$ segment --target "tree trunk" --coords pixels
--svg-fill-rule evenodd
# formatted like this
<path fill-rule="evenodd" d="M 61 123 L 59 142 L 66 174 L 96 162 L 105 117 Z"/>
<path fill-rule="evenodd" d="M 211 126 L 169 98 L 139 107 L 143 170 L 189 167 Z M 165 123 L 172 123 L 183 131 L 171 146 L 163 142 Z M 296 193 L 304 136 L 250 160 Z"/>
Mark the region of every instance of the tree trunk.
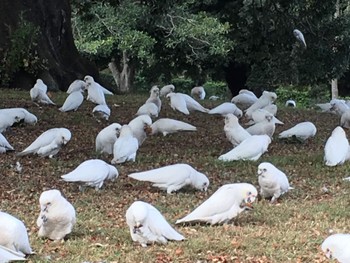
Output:
<path fill-rule="evenodd" d="M 0 48 L 0 60 L 6 61 L 5 55 L 13 46 L 14 32 L 24 23 L 32 23 L 37 29 L 37 36 L 34 43 L 27 43 L 32 45 L 35 50 L 36 57 L 42 66 L 31 69 L 21 65 L 10 77 L 10 87 L 28 89 L 32 87 L 37 78 L 41 78 L 47 85 L 49 89 L 57 89 L 66 90 L 71 82 L 76 79 L 81 79 L 86 75 L 91 75 L 97 80 L 99 80 L 98 72 L 96 66 L 81 57 L 76 48 L 74 43 L 71 26 L 71 10 L 69 0 L 0 0 Z"/>
<path fill-rule="evenodd" d="M 119 93 L 123 94 L 131 92 L 132 90 L 133 85 L 135 76 L 135 67 L 131 64 L 127 54 L 126 51 L 123 51 L 123 56 L 119 64 L 116 63 L 114 58 L 108 65 L 110 70 L 116 83 L 117 87 L 117 92 L 115 93 Z"/>
<path fill-rule="evenodd" d="M 230 63 L 226 69 L 225 67 L 225 77 L 228 87 L 231 92 L 232 97 L 238 94 L 239 91 L 246 88 L 247 75 L 248 75 L 247 65 L 242 64 L 235 62 L 230 62 Z"/>
<path fill-rule="evenodd" d="M 332 79 L 331 84 L 331 95 L 332 99 L 337 99 L 338 97 L 338 80 L 336 79 Z"/>

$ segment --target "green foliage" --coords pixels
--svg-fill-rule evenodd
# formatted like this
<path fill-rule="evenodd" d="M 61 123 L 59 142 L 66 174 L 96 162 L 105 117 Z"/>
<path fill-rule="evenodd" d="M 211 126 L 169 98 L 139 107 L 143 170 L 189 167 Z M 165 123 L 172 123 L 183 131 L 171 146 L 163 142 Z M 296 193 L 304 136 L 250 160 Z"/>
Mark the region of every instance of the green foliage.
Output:
<path fill-rule="evenodd" d="M 290 99 L 296 101 L 297 107 L 307 108 L 313 105 L 318 102 L 322 102 L 329 101 L 330 97 L 329 90 L 322 86 L 315 85 L 313 86 L 300 87 L 292 86 L 282 86 L 278 87 L 275 91 L 278 97 L 278 101 L 283 104 Z M 314 99 L 317 98 L 317 101 Z"/>
<path fill-rule="evenodd" d="M 147 79 L 150 83 L 165 80 L 169 81 L 173 77 L 177 75 L 199 76 L 204 80 L 209 72 L 215 68 L 213 64 L 217 65 L 228 59 L 228 53 L 233 49 L 233 41 L 227 37 L 230 29 L 229 23 L 222 22 L 215 16 L 205 11 L 197 10 L 195 1 L 190 0 L 165 2 L 161 1 L 144 2 L 134 1 L 124 1 L 84 2 L 75 0 L 73 4 L 73 30 L 76 43 L 79 50 L 103 67 L 114 57 L 119 64 L 124 63 L 122 54 L 127 56 L 127 62 L 141 72 L 140 76 Z"/>
<path fill-rule="evenodd" d="M 9 45 L 0 56 L 1 63 L 0 68 L 0 73 L 1 77 L 0 81 L 0 85 L 4 87 L 8 86 L 11 79 L 13 79 L 13 75 L 20 70 L 23 70 L 29 73 L 34 74 L 46 67 L 46 61 L 40 59 L 36 49 L 38 45 L 37 41 L 38 39 L 38 32 L 39 28 L 32 23 L 25 20 L 21 15 L 17 28 L 14 29 L 8 28 L 11 33 L 9 36 Z"/>
<path fill-rule="evenodd" d="M 203 86 L 205 88 L 206 94 L 206 98 L 208 98 L 213 95 L 215 95 L 223 98 L 227 96 L 228 92 L 228 88 L 226 83 L 221 81 L 208 81 L 204 83 Z"/>

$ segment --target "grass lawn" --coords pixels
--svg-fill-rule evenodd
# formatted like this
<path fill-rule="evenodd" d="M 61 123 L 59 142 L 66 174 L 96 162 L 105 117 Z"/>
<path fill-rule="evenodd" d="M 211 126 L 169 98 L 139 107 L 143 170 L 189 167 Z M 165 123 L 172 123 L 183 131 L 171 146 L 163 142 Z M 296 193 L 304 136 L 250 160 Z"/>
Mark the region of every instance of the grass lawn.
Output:
<path fill-rule="evenodd" d="M 160 116 L 181 120 L 197 126 L 198 132 L 178 133 L 164 137 L 160 135 L 149 137 L 139 149 L 135 163 L 128 163 L 117 166 L 120 176 L 115 182 L 107 182 L 99 192 L 90 187 L 81 193 L 76 185 L 61 181 L 60 176 L 72 170 L 83 161 L 98 157 L 110 163 L 112 156 L 98 156 L 95 151 L 95 137 L 101 129 L 113 122 L 124 124 L 130 121 L 140 105 L 146 100 L 148 95 L 125 95 L 105 96 L 113 114 L 108 122 L 98 122 L 92 115 L 93 104 L 87 101 L 75 112 L 61 113 L 58 109 L 66 98 L 66 93 L 52 93 L 52 100 L 60 106 L 38 106 L 30 102 L 29 91 L 0 90 L 0 108 L 11 107 L 24 107 L 39 118 L 37 125 L 23 125 L 12 128 L 3 134 L 17 152 L 21 151 L 45 130 L 55 127 L 66 127 L 72 132 L 72 139 L 54 159 L 33 156 L 17 157 L 14 152 L 0 155 L 0 209 L 21 219 L 27 227 L 32 248 L 37 253 L 27 258 L 31 262 L 189 262 L 327 262 L 320 248 L 322 241 L 332 232 L 350 232 L 349 220 L 350 216 L 350 183 L 341 180 L 349 174 L 349 163 L 336 167 L 328 167 L 323 164 L 323 152 L 325 141 L 339 122 L 339 116 L 304 109 L 280 108 L 277 117 L 286 124 L 277 127 L 274 138 L 267 152 L 256 162 L 220 162 L 217 158 L 232 148 L 223 133 L 224 117 L 195 112 L 188 116 L 172 110 L 164 99 Z M 170 242 L 166 245 L 151 245 L 146 248 L 132 242 L 125 220 L 125 212 L 134 200 L 143 200 L 157 207 L 170 224 L 187 214 L 204 201 L 222 185 L 227 183 L 248 182 L 257 186 L 257 166 L 264 161 L 270 162 L 287 174 L 291 185 L 295 188 L 280 199 L 277 204 L 271 205 L 268 200 L 259 200 L 252 211 L 243 213 L 230 224 L 214 226 L 199 224 L 174 226 L 187 239 L 182 242 Z M 77 214 L 77 223 L 68 239 L 63 242 L 54 242 L 37 237 L 36 219 L 39 214 L 39 196 L 43 190 L 58 188 L 75 207 Z M 170 195 L 146 183 L 127 178 L 128 173 L 156 168 L 175 163 L 187 163 L 207 175 L 211 183 L 207 192 L 198 192 L 191 189 L 182 189 L 178 193 Z M 278 133 L 302 121 L 312 121 L 318 130 L 315 138 L 304 144 L 290 144 L 277 139 Z M 205 100 L 202 105 L 211 108 L 223 102 Z M 14 166 L 19 160 L 23 167 L 22 173 L 17 173 Z"/>

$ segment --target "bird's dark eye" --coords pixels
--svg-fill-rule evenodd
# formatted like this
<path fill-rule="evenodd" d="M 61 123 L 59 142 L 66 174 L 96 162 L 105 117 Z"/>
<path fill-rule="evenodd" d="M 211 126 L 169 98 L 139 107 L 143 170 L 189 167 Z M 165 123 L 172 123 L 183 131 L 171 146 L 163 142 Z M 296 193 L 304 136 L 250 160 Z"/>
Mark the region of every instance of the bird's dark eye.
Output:
<path fill-rule="evenodd" d="M 248 195 L 251 195 L 252 193 L 253 192 L 248 192 Z"/>
<path fill-rule="evenodd" d="M 48 202 L 47 205 L 51 205 L 51 202 Z"/>

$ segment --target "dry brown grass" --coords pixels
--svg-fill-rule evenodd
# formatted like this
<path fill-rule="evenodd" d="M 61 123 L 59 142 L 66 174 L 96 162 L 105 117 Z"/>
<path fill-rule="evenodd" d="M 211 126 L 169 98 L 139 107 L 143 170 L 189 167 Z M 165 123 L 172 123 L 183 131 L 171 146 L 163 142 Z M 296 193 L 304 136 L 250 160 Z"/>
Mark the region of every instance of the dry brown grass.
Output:
<path fill-rule="evenodd" d="M 323 146 L 332 129 L 338 124 L 338 117 L 328 114 L 322 114 L 313 110 L 289 109 L 280 109 L 278 116 L 286 125 L 277 128 L 275 135 L 299 122 L 308 120 L 314 122 L 318 129 L 316 137 L 305 144 L 290 144 L 274 139 L 267 153 L 257 162 L 239 162 L 221 163 L 216 158 L 231 149 L 223 133 L 223 118 L 195 112 L 188 117 L 173 111 L 164 100 L 160 117 L 170 117 L 188 122 L 198 127 L 198 132 L 174 134 L 166 137 L 159 136 L 149 137 L 139 150 L 136 162 L 119 165 L 120 177 L 113 183 L 108 182 L 101 191 L 97 192 L 92 188 L 80 193 L 77 185 L 65 183 L 59 179 L 61 175 L 72 170 L 81 162 L 99 156 L 94 152 L 95 137 L 102 128 L 113 122 L 128 123 L 137 109 L 146 99 L 148 95 L 135 95 L 107 97 L 107 103 L 113 107 L 110 122 L 98 122 L 90 115 L 94 104 L 85 101 L 77 112 L 61 113 L 56 106 L 37 106 L 30 102 L 28 92 L 7 90 L 2 90 L 0 95 L 1 107 L 24 107 L 38 116 L 39 122 L 34 126 L 23 126 L 14 127 L 4 134 L 17 151 L 23 150 L 37 136 L 50 127 L 66 127 L 72 131 L 72 139 L 54 160 L 32 156 L 18 158 L 11 152 L 0 156 L 1 180 L 0 189 L 1 209 L 23 220 L 29 231 L 31 245 L 37 254 L 29 257 L 29 262 L 233 262 L 326 262 L 319 248 L 322 240 L 329 235 L 330 230 L 337 232 L 349 232 L 349 184 L 341 179 L 348 175 L 349 164 L 331 168 L 323 165 Z M 286 195 L 275 205 L 271 205 L 265 200 L 260 200 L 252 212 L 241 214 L 232 224 L 215 226 L 202 225 L 180 226 L 174 227 L 187 238 L 185 242 L 170 242 L 166 245 L 154 245 L 144 248 L 132 243 L 124 217 L 126 209 L 135 200 L 145 200 L 158 208 L 171 224 L 197 206 L 223 184 L 237 182 L 250 182 L 257 186 L 256 166 L 263 161 L 270 161 L 286 173 L 295 189 Z M 53 242 L 38 238 L 35 220 L 39 213 L 38 198 L 42 191 L 51 188 L 60 189 L 76 208 L 78 221 L 73 232 L 65 242 Z M 180 162 L 188 163 L 209 177 L 211 184 L 207 193 L 196 192 L 190 189 L 171 195 L 152 187 L 147 183 L 138 182 L 127 177 L 130 172 L 146 170 Z M 53 99 L 58 105 L 62 104 L 66 95 L 62 93 L 53 93 Z M 18 159 L 22 165 L 24 171 L 18 175 L 13 167 Z M 204 101 L 204 105 L 211 109 L 221 102 Z M 101 156 L 105 161 L 110 161 L 111 157 Z"/>

